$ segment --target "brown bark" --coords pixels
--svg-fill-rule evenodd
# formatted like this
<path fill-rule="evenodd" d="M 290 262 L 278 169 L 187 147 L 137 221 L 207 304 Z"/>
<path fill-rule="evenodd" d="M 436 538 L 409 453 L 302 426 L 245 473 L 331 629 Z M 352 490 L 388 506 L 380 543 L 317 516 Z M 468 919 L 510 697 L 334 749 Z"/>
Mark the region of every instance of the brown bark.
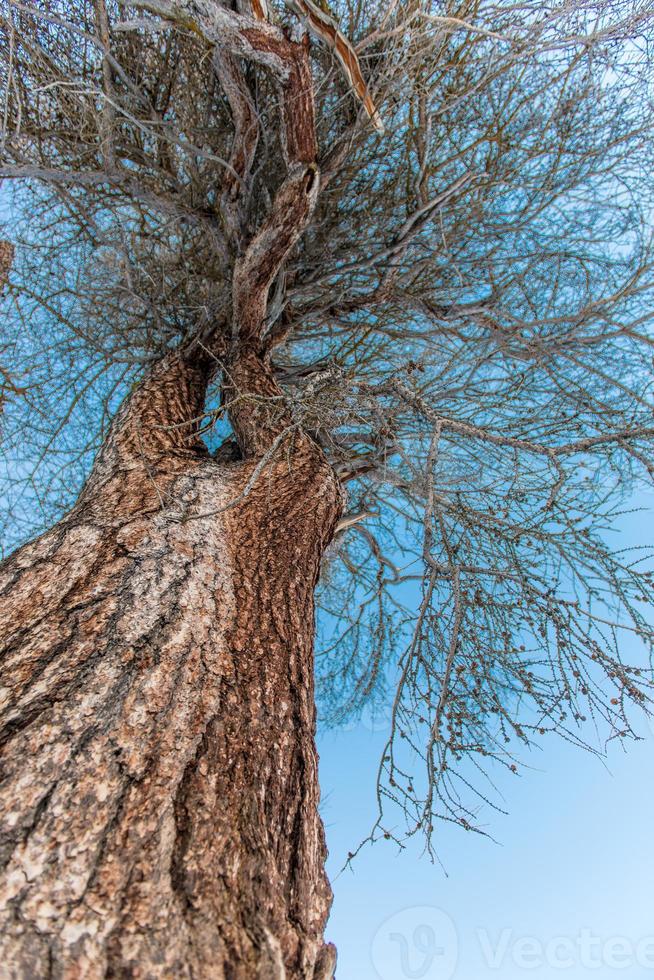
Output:
<path fill-rule="evenodd" d="M 317 445 L 296 429 L 287 432 L 278 404 L 260 400 L 277 391 L 262 359 L 253 350 L 239 355 L 229 369 L 233 420 L 244 457 L 239 463 L 217 463 L 198 445 L 193 421 L 201 410 L 211 363 L 174 353 L 162 362 L 122 408 L 77 505 L 57 526 L 0 565 L 0 744 L 2 748 L 0 782 L 1 977 L 44 977 L 331 978 L 335 953 L 321 939 L 331 897 L 324 871 L 325 848 L 319 815 L 313 684 L 313 593 L 322 554 L 341 510 L 341 489 Z"/>
<path fill-rule="evenodd" d="M 0 296 L 2 296 L 5 287 L 8 281 L 14 257 L 14 246 L 9 240 L 0 240 Z M 2 413 L 7 394 L 12 394 L 16 395 L 24 393 L 24 389 L 17 384 L 9 371 L 0 362 L 0 414 Z"/>
<path fill-rule="evenodd" d="M 341 487 L 319 448 L 291 422 L 265 358 L 263 333 L 270 287 L 310 219 L 319 189 L 311 76 L 306 47 L 289 41 L 278 29 L 201 0 L 193 0 L 191 11 L 230 55 L 221 62 L 235 121 L 232 174 L 239 179 L 227 188 L 233 237 L 238 245 L 233 281 L 233 330 L 228 346 L 223 328 L 192 350 L 172 352 L 157 365 L 120 410 L 77 505 L 56 527 L 12 556 L 0 568 L 0 975 L 19 978 L 178 977 L 236 980 L 326 980 L 333 974 L 334 950 L 322 942 L 330 898 L 318 797 L 313 688 L 313 595 L 320 562 L 342 508 Z M 250 57 L 274 71 L 280 89 L 287 173 L 258 232 L 248 235 L 239 201 L 256 148 L 247 86 L 234 57 Z M 196 436 L 207 384 L 215 364 L 205 347 L 218 346 L 225 366 L 223 392 L 240 450 L 240 462 L 211 460 Z"/>

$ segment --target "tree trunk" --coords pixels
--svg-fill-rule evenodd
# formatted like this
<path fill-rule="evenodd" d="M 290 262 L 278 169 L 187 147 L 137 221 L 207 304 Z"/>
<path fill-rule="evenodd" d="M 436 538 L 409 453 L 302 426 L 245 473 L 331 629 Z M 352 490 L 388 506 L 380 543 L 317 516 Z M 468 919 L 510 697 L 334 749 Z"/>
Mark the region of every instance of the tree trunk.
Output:
<path fill-rule="evenodd" d="M 231 415 L 243 459 L 218 463 L 198 444 L 194 420 L 201 413 L 211 361 L 169 354 L 130 397 L 119 413 L 77 505 L 58 525 L 0 565 L 1 729 L 0 835 L 1 977 L 134 977 L 325 980 L 333 975 L 335 952 L 321 939 L 332 896 L 324 871 L 325 845 L 319 815 L 313 686 L 313 594 L 322 556 L 342 507 L 340 485 L 316 444 L 281 417 L 275 420 L 260 397 L 277 391 L 261 357 L 253 352 L 241 354 L 228 373 L 235 393 Z"/>

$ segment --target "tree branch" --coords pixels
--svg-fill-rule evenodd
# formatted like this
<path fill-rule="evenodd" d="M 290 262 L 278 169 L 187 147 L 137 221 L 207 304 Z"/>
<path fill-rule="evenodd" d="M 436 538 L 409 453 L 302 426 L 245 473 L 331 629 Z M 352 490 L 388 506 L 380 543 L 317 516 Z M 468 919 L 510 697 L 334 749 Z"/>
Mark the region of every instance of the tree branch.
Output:
<path fill-rule="evenodd" d="M 221 210 L 230 235 L 238 242 L 243 231 L 244 219 L 242 203 L 246 195 L 259 137 L 259 123 L 256 111 L 243 70 L 237 59 L 228 51 L 217 49 L 214 55 L 214 67 L 219 81 L 229 103 L 235 130 L 230 160 L 231 172 L 226 172 L 221 204 Z"/>
<path fill-rule="evenodd" d="M 242 257 L 237 261 L 233 281 L 234 331 L 242 342 L 259 338 L 265 317 L 268 294 L 273 281 L 288 254 L 299 238 L 307 223 L 315 205 L 319 188 L 318 169 L 315 164 L 306 165 L 297 162 L 291 168 L 288 176 L 277 193 L 270 214 Z"/>
<path fill-rule="evenodd" d="M 235 55 L 257 63 L 270 70 L 280 82 L 288 81 L 292 72 L 294 60 L 292 46 L 280 29 L 267 22 L 242 14 L 238 14 L 210 0 L 130 0 L 130 6 L 149 11 L 226 49 Z"/>

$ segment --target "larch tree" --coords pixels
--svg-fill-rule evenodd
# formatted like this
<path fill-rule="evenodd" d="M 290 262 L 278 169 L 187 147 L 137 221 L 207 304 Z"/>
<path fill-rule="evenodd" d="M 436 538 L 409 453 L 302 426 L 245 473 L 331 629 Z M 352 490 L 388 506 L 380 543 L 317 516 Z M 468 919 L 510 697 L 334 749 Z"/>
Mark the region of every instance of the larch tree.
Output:
<path fill-rule="evenodd" d="M 333 724 L 387 701 L 393 708 L 377 782 L 378 813 L 369 840 L 423 835 L 433 852 L 443 820 L 479 832 L 499 766 L 518 772 L 528 746 L 551 731 L 594 751 L 634 735 L 632 710 L 647 710 L 651 689 L 649 608 L 654 592 L 647 548 L 627 553 L 609 534 L 631 493 L 654 477 L 652 393 L 652 9 L 647 1 L 340 0 L 333 10 L 302 0 L 269 8 L 259 0 L 41 0 L 2 3 L 2 209 L 5 269 L 1 356 L 5 560 L 0 567 L 0 974 L 15 978 L 134 977 L 329 980 L 336 950 L 322 938 L 330 905 L 315 748 L 316 700 Z M 634 665 L 623 657 L 624 638 L 634 635 L 644 653 Z M 314 665 L 315 593 L 320 608 Z"/>

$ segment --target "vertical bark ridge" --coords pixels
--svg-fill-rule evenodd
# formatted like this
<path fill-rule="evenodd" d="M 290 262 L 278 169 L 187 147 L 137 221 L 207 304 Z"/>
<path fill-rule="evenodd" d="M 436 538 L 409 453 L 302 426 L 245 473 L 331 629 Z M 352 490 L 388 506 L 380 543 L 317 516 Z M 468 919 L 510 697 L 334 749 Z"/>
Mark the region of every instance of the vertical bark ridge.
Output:
<path fill-rule="evenodd" d="M 293 43 L 278 29 L 214 4 L 194 3 L 180 15 L 236 57 L 252 58 L 272 71 L 280 87 L 286 176 L 275 194 L 269 214 L 236 259 L 232 286 L 234 330 L 224 391 L 244 460 L 231 466 L 209 458 L 197 436 L 212 359 L 182 350 L 169 353 L 134 390 L 117 415 L 77 504 L 57 527 L 15 554 L 0 569 L 0 973 L 21 978 L 172 977 L 226 980 L 327 980 L 333 972 L 334 952 L 322 939 L 330 902 L 318 789 L 313 686 L 313 594 L 322 556 L 343 506 L 339 484 L 318 447 L 294 425 L 261 351 L 270 286 L 311 218 L 319 189 L 311 70 L 306 45 Z M 246 178 L 256 148 L 251 102 L 236 62 L 227 61 L 236 134 L 232 157 L 238 177 Z M 237 234 L 243 222 L 235 202 L 232 218 Z M 164 16 L 180 14 L 174 6 L 163 4 Z"/>
<path fill-rule="evenodd" d="M 102 977 L 321 978 L 332 976 L 334 952 L 321 941 L 331 896 L 324 872 L 324 840 L 319 814 L 313 690 L 313 588 L 342 503 L 339 485 L 317 447 L 304 435 L 270 458 L 253 486 L 248 487 L 261 455 L 228 466 L 211 460 L 193 442 L 208 369 L 169 357 L 133 394 L 120 414 L 79 503 L 57 527 L 11 556 L 0 569 L 0 868 L 0 975 L 15 977 Z M 235 374 L 249 392 L 274 390 L 263 360 L 257 358 Z"/>

